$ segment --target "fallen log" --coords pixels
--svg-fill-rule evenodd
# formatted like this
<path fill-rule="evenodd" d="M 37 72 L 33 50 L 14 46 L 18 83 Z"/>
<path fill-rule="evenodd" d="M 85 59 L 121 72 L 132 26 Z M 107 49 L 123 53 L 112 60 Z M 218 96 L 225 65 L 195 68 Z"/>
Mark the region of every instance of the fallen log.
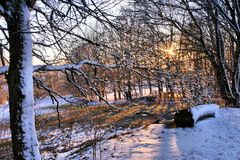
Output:
<path fill-rule="evenodd" d="M 189 109 L 185 109 L 181 110 L 174 115 L 174 123 L 175 123 L 177 127 L 193 127 L 196 122 L 203 119 L 211 117 L 217 117 L 218 115 L 219 106 L 215 104 L 209 104 L 205 105 L 201 105 L 195 106 Z"/>
<path fill-rule="evenodd" d="M 191 112 L 190 109 L 185 109 L 181 110 L 174 115 L 174 122 L 177 127 L 193 127 L 194 123 L 193 117 Z"/>

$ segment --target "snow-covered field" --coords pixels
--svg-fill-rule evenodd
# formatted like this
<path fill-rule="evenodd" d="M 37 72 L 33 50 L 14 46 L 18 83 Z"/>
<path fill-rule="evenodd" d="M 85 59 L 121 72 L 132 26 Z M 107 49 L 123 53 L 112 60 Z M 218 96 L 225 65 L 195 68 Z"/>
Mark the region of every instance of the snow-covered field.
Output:
<path fill-rule="evenodd" d="M 134 130 L 128 134 L 123 134 L 109 140 L 105 140 L 101 141 L 101 151 L 97 151 L 96 156 L 106 160 L 176 160 L 204 160 L 212 160 L 216 159 L 223 160 L 235 160 L 240 159 L 240 109 L 234 109 L 232 108 L 228 109 L 224 108 L 219 110 L 219 116 L 216 118 L 211 118 L 197 122 L 193 128 L 178 128 L 170 129 L 164 128 L 164 124 L 153 124 L 147 127 L 136 131 Z M 92 159 L 92 149 L 90 148 L 84 152 L 84 156 L 77 153 L 74 154 L 74 150 L 63 153 L 57 159 L 76 159 Z"/>

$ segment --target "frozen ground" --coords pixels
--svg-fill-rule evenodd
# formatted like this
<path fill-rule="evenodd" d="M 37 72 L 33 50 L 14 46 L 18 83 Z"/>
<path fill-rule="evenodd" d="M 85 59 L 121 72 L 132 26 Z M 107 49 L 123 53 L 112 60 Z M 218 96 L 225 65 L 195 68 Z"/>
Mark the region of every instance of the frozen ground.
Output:
<path fill-rule="evenodd" d="M 219 109 L 219 117 L 206 119 L 198 122 L 193 128 L 187 128 L 167 129 L 161 124 L 153 124 L 145 128 L 125 134 L 120 135 L 115 138 L 101 142 L 101 152 L 97 151 L 98 160 L 100 156 L 105 160 L 194 160 L 236 160 L 240 159 L 240 109 L 232 109 L 234 108 L 226 109 Z M 74 152 L 70 152 L 62 153 L 58 159 L 78 159 L 92 159 L 92 149 L 90 148 L 85 152 L 84 156 L 74 155 Z"/>

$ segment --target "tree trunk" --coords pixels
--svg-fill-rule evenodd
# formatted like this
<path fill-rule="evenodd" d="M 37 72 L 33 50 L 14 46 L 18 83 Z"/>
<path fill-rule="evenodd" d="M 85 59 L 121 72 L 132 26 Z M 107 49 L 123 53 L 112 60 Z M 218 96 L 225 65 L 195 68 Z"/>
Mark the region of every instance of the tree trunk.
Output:
<path fill-rule="evenodd" d="M 139 95 L 141 98 L 143 95 L 143 86 L 141 77 L 139 77 L 138 81 Z"/>
<path fill-rule="evenodd" d="M 38 147 L 38 142 L 36 133 L 35 128 L 35 123 L 33 105 L 33 84 L 32 73 L 33 69 L 32 62 L 32 42 L 31 35 L 29 27 L 29 18 L 30 12 L 25 0 L 15 0 L 12 4 L 10 11 L 11 15 L 6 18 L 9 33 L 10 55 L 10 63 L 9 70 L 7 78 L 9 89 L 9 95 L 10 117 L 10 126 L 11 130 L 12 138 L 13 151 L 14 159 L 19 160 L 32 159 L 37 160 L 41 160 L 40 155 Z"/>
<path fill-rule="evenodd" d="M 121 100 L 122 99 L 121 94 L 121 85 L 122 84 L 118 83 L 118 99 Z"/>
<path fill-rule="evenodd" d="M 148 82 L 149 90 L 149 94 L 152 95 L 152 88 L 151 79 L 148 79 L 147 82 Z"/>
<path fill-rule="evenodd" d="M 132 99 L 132 95 L 131 91 L 132 91 L 131 83 L 129 80 L 127 84 L 127 89 L 125 95 L 126 93 L 126 96 L 127 100 L 131 100 Z"/>
<path fill-rule="evenodd" d="M 216 76 L 220 90 L 221 97 L 224 99 L 227 104 L 234 104 L 235 101 L 233 95 L 232 90 L 230 86 L 230 83 L 228 79 L 226 67 L 226 60 L 225 56 L 224 43 L 223 34 L 220 29 L 220 25 L 218 19 L 216 19 L 216 21 L 214 23 L 215 27 L 216 47 L 217 56 L 218 64 L 216 65 L 213 64 L 215 69 L 216 75 Z M 216 10 L 215 16 L 218 17 L 218 13 Z"/>
<path fill-rule="evenodd" d="M 96 88 L 96 91 L 100 96 L 101 94 L 100 90 L 97 86 Z M 99 96 L 97 96 L 99 101 L 102 101 L 102 98 Z"/>
<path fill-rule="evenodd" d="M 117 98 L 116 87 L 114 83 L 113 89 L 114 97 L 114 101 L 117 101 Z"/>
<path fill-rule="evenodd" d="M 159 80 L 157 81 L 158 87 L 158 95 L 161 100 L 163 89 L 161 82 Z"/>
<path fill-rule="evenodd" d="M 226 103 L 227 104 L 234 104 L 235 100 L 234 101 L 234 97 L 232 97 L 232 95 L 230 87 L 227 79 L 225 74 L 225 70 L 220 66 L 217 67 L 219 68 L 215 67 L 216 76 L 220 92 L 220 94 L 222 98 Z"/>
<path fill-rule="evenodd" d="M 163 83 L 162 80 L 162 78 L 163 80 L 161 71 L 159 68 L 158 77 L 159 80 L 157 80 L 158 86 L 158 95 L 161 100 L 162 100 L 163 87 Z M 159 63 L 159 65 L 160 65 L 160 64 Z"/>
<path fill-rule="evenodd" d="M 121 76 L 119 66 L 117 69 L 117 78 L 118 80 L 117 85 L 118 99 L 121 100 L 121 90 L 122 92 L 121 85 Z M 118 64 L 118 62 L 115 63 Z"/>
<path fill-rule="evenodd" d="M 240 33 L 238 33 L 237 36 L 236 49 L 234 53 L 233 52 L 234 57 L 233 58 L 234 72 L 232 76 L 232 91 L 235 98 L 235 100 L 234 105 L 238 107 L 240 107 L 240 92 L 239 94 L 240 86 L 240 70 L 239 72 L 240 66 L 240 55 L 239 57 L 240 49 Z"/>

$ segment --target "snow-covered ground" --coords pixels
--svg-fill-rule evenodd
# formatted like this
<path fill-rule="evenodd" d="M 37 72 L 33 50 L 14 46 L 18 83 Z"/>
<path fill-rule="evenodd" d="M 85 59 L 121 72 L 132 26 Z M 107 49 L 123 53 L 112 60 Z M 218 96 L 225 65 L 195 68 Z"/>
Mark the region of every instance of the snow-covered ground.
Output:
<path fill-rule="evenodd" d="M 40 100 L 36 100 L 35 102 L 34 111 L 35 109 L 35 114 L 38 115 L 44 114 L 47 113 L 51 113 L 56 112 L 56 108 L 55 106 L 57 105 L 55 101 L 54 104 L 51 99 L 51 98 L 47 97 L 49 98 L 45 98 Z M 0 120 L 2 120 L 0 121 L 9 120 L 9 108 L 8 104 L 4 104 L 0 106 Z M 57 99 L 59 100 L 59 104 L 62 105 L 69 104 L 69 102 L 68 102 L 63 99 Z M 53 108 L 54 106 L 55 108 L 55 109 Z"/>
<path fill-rule="evenodd" d="M 46 97 L 46 98 L 36 100 L 34 106 L 34 110 L 36 115 L 42 115 L 46 114 L 55 113 L 57 112 L 56 108 L 57 104 L 54 100 L 54 103 L 50 97 Z M 11 137 L 10 132 L 9 126 L 7 125 L 10 117 L 9 114 L 9 107 L 7 103 L 5 104 L 1 104 L 0 107 L 0 124 L 4 124 L 5 127 L 0 129 L 0 139 L 6 139 Z M 82 100 L 80 98 L 72 97 L 71 95 L 63 97 L 66 99 L 60 98 L 57 99 L 59 104 L 59 106 L 68 105 L 72 103 L 73 104 L 78 103 Z M 62 107 L 58 110 L 60 110 L 60 112 L 68 108 L 64 108 Z"/>
<path fill-rule="evenodd" d="M 163 124 L 153 124 L 145 128 L 131 129 L 124 129 L 116 131 L 97 131 L 101 134 L 102 141 L 97 143 L 96 149 L 96 155 L 97 159 L 110 160 L 189 160 L 232 160 L 236 160 L 240 159 L 240 109 L 230 108 L 221 108 L 219 111 L 219 115 L 215 118 L 210 118 L 197 122 L 193 128 L 173 128 L 171 129 L 165 128 Z M 52 159 L 51 158 L 60 160 L 71 159 L 79 160 L 80 159 L 93 159 L 93 147 L 88 147 L 80 153 L 80 144 L 92 139 L 95 132 L 91 130 L 87 131 L 81 125 L 75 124 L 69 131 L 65 130 L 55 130 L 46 132 L 46 137 L 49 137 L 47 141 L 40 144 L 41 149 L 48 148 L 52 146 L 57 146 L 57 147 L 54 153 L 53 150 L 47 150 L 42 153 L 42 158 L 45 159 Z M 46 100 L 39 100 L 38 105 L 35 110 L 46 108 L 48 109 L 51 103 L 51 100 L 44 99 Z"/>
<path fill-rule="evenodd" d="M 177 160 L 212 160 L 216 159 L 223 160 L 235 160 L 240 159 L 240 109 L 227 108 L 219 109 L 219 116 L 216 118 L 210 118 L 197 122 L 193 128 L 178 128 L 170 129 L 164 128 L 164 124 L 153 124 L 145 128 L 126 134 L 121 135 L 109 140 L 101 141 L 101 152 L 97 150 L 97 157 L 100 157 L 105 160 Z M 63 159 L 61 160 L 70 158 L 78 160 L 79 159 L 92 159 L 92 150 L 91 148 L 85 152 L 84 156 L 79 156 L 79 154 L 74 155 L 74 152 L 69 151 L 61 154 L 65 156 L 57 159 Z"/>
<path fill-rule="evenodd" d="M 51 101 L 53 100 L 49 97 L 45 97 L 47 98 L 39 99 L 35 100 L 34 109 L 35 114 L 38 115 L 44 115 L 54 113 L 58 112 L 57 111 L 57 107 L 56 109 L 57 104 L 55 101 Z M 7 103 L 5 104 L 0 104 L 0 124 L 4 124 L 4 126 L 6 127 L 0 128 L 0 139 L 6 139 L 11 138 L 10 130 L 8 124 L 7 126 L 10 117 L 9 114 L 9 107 Z M 83 99 L 69 95 L 70 96 L 64 96 L 65 99 L 61 98 L 59 98 L 57 99 L 59 104 L 59 106 L 62 106 L 71 104 L 75 105 L 76 104 L 81 104 L 85 103 Z M 91 101 L 86 103 L 86 105 L 90 106 L 94 106 L 98 105 L 105 104 L 105 102 L 94 101 Z M 118 100 L 120 101 L 110 102 L 112 104 L 116 104 L 126 102 L 126 100 Z M 67 107 L 60 107 L 59 109 L 60 112 L 67 110 Z"/>

